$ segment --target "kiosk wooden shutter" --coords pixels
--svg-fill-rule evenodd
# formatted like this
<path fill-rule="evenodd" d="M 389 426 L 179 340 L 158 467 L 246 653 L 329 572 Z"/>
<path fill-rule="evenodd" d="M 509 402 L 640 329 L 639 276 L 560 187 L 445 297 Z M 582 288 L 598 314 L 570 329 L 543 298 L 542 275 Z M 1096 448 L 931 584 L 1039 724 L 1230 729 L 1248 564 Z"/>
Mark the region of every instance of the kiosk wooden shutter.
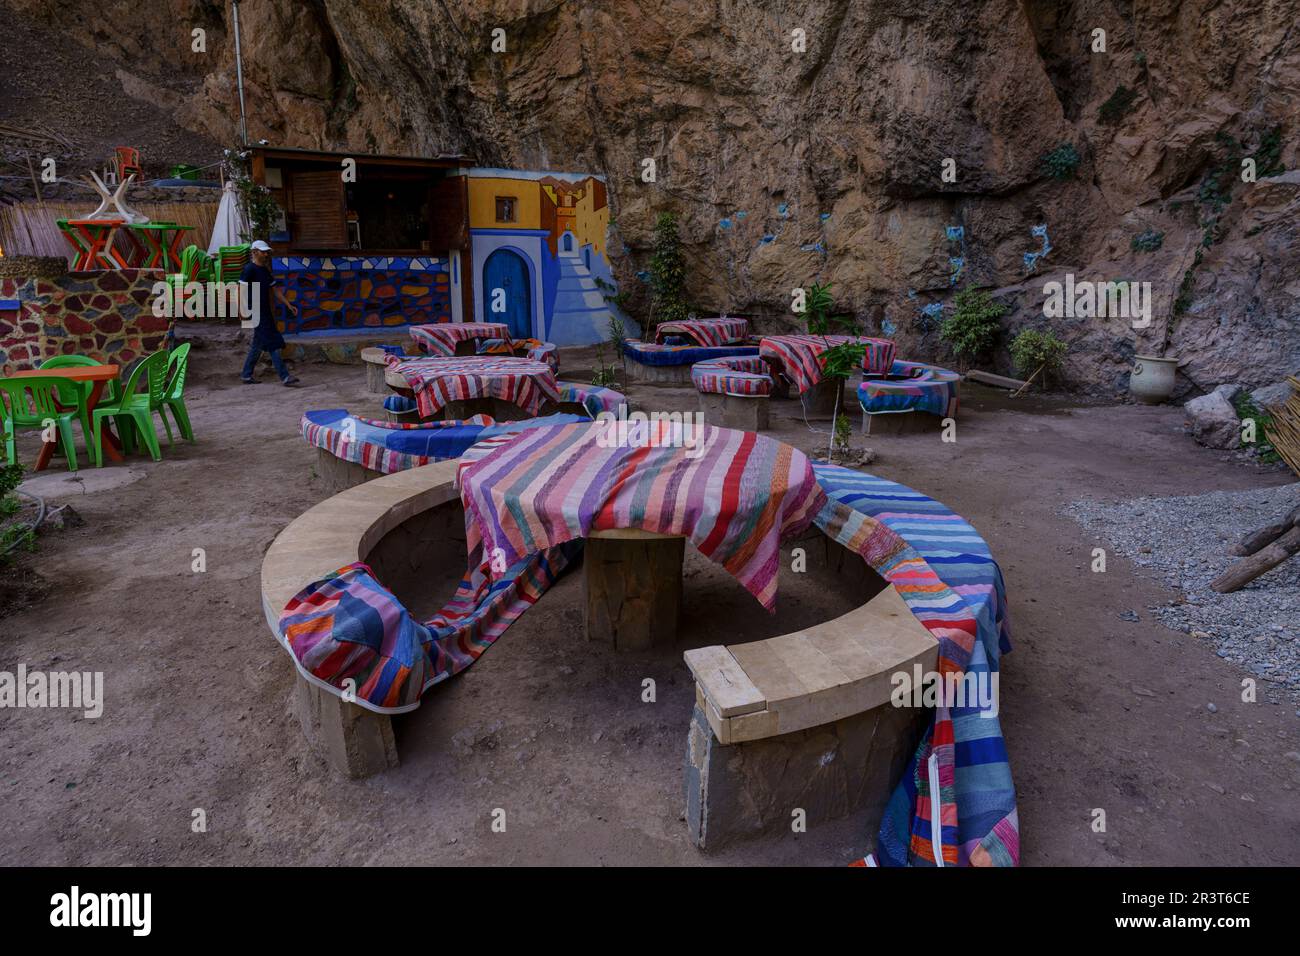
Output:
<path fill-rule="evenodd" d="M 466 177 L 448 177 L 436 183 L 431 190 L 430 237 L 432 249 L 436 251 L 465 250 L 469 248 L 467 182 Z"/>
<path fill-rule="evenodd" d="M 344 187 L 340 170 L 320 171 L 294 171 L 290 178 L 292 193 L 293 215 L 291 245 L 296 249 L 347 249 L 347 235 Z"/>

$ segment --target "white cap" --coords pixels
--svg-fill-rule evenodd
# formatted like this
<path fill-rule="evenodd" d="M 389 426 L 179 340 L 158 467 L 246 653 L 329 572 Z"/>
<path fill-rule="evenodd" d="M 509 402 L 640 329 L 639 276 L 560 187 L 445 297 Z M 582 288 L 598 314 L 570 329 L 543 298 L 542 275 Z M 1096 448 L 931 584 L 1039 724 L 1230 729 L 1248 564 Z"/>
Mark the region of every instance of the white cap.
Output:
<path fill-rule="evenodd" d="M 263 252 L 268 252 L 272 251 L 270 246 L 264 241 L 259 239 L 252 242 L 250 249 Z"/>

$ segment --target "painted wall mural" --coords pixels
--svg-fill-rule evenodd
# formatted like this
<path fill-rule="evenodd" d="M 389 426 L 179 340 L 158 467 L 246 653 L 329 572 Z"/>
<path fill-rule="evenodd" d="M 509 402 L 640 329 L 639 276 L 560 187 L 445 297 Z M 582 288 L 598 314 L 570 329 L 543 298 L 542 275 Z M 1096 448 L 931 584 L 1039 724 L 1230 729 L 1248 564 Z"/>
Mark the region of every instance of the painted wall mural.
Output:
<path fill-rule="evenodd" d="M 607 256 L 606 239 L 609 223 L 609 208 L 604 178 L 592 175 L 472 168 L 461 173 L 467 177 L 474 320 L 509 323 L 513 335 L 536 338 L 562 345 L 582 345 L 607 340 L 610 315 L 617 313 L 601 288 L 613 289 L 615 282 Z M 640 334 L 635 324 L 622 315 L 629 335 Z"/>
<path fill-rule="evenodd" d="M 447 259 L 433 256 L 376 256 L 296 257 L 275 258 L 272 271 L 284 286 L 286 297 L 300 309 L 296 318 L 277 304 L 277 318 L 286 336 L 366 329 L 386 329 L 408 325 L 452 321 L 451 271 Z"/>

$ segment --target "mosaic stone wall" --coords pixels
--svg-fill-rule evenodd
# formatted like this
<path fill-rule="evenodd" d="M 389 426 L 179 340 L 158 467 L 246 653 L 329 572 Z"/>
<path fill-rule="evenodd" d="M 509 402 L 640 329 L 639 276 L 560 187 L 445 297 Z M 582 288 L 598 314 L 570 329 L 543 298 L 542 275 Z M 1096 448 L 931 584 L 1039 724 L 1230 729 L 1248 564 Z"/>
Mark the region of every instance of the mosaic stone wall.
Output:
<path fill-rule="evenodd" d="M 274 259 L 273 272 L 283 284 L 286 297 L 300 309 L 298 317 L 279 306 L 276 315 L 286 335 L 335 330 L 380 329 L 407 325 L 452 321 L 448 260 L 432 257 L 393 257 L 290 257 Z"/>
<path fill-rule="evenodd" d="M 80 354 L 123 366 L 164 346 L 170 320 L 152 315 L 153 285 L 163 277 L 153 269 L 66 273 L 56 278 L 0 275 L 0 303 L 8 307 L 0 309 L 0 364 L 5 374 L 38 366 L 43 359 L 62 354 Z"/>

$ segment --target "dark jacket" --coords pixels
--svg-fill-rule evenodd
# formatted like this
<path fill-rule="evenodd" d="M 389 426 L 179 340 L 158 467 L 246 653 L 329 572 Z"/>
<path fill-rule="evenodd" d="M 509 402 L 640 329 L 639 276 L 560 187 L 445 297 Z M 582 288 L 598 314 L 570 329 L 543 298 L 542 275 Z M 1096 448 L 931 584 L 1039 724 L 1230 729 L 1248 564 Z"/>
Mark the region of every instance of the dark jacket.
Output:
<path fill-rule="evenodd" d="M 249 284 L 251 288 L 247 294 L 254 316 L 259 320 L 253 331 L 253 344 L 265 351 L 284 349 L 286 343 L 278 328 L 271 290 L 275 280 L 269 269 L 250 261 L 243 268 L 240 275 L 240 282 Z"/>

